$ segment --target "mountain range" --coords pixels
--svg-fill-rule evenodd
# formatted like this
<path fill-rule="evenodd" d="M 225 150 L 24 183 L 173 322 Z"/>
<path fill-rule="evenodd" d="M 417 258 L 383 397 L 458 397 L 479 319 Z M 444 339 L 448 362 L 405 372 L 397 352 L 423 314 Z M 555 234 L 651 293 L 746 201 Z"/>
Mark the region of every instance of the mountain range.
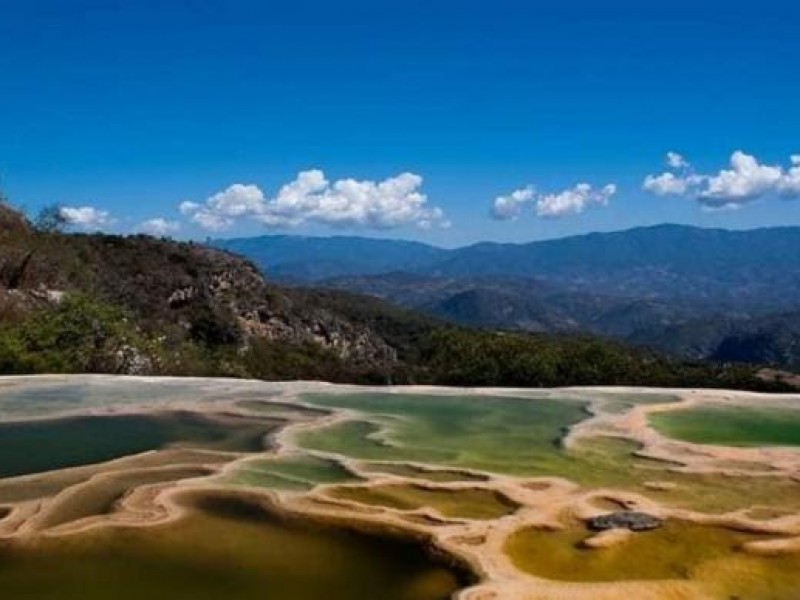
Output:
<path fill-rule="evenodd" d="M 449 250 L 415 242 L 338 236 L 327 238 L 272 236 L 216 241 L 215 245 L 247 256 L 273 279 L 297 285 L 312 285 L 372 295 L 405 307 L 464 324 L 499 329 L 563 333 L 587 333 L 603 335 L 654 348 L 681 357 L 761 361 L 792 369 L 800 368 L 800 351 L 793 335 L 796 312 L 800 310 L 800 226 L 737 231 L 673 225 L 662 225 L 609 233 L 599 233 L 521 244 L 482 243 Z"/>
<path fill-rule="evenodd" d="M 586 334 L 578 327 L 565 326 L 555 333 L 497 331 L 499 327 L 470 327 L 395 306 L 377 297 L 329 287 L 300 287 L 277 284 L 266 279 L 253 262 L 231 252 L 200 244 L 142 235 L 75 234 L 32 222 L 6 205 L 0 204 L 0 373 L 58 373 L 91 372 L 160 375 L 190 375 L 322 380 L 357 383 L 412 383 L 473 386 L 651 385 L 672 386 L 682 385 L 786 390 L 787 382 L 780 373 L 762 378 L 760 368 L 712 361 L 678 361 L 657 352 Z M 422 265 L 427 247 L 399 245 L 405 251 L 417 252 Z M 435 282 L 430 289 L 444 288 L 444 299 L 452 290 Z M 294 260 L 301 254 L 287 251 L 283 256 Z M 383 258 L 385 266 L 398 258 Z M 553 322 L 539 329 L 556 329 Z"/>
<path fill-rule="evenodd" d="M 249 257 L 274 279 L 310 283 L 343 276 L 380 275 L 398 271 L 444 277 L 500 276 L 543 280 L 572 289 L 581 289 L 596 293 L 648 297 L 682 298 L 693 301 L 723 302 L 737 307 L 786 308 L 795 306 L 791 293 L 800 281 L 800 227 L 768 228 L 744 231 L 699 228 L 679 225 L 660 225 L 609 233 L 598 233 L 522 244 L 480 243 L 456 249 L 444 249 L 416 242 L 350 237 L 266 236 L 215 241 L 215 245 Z"/>

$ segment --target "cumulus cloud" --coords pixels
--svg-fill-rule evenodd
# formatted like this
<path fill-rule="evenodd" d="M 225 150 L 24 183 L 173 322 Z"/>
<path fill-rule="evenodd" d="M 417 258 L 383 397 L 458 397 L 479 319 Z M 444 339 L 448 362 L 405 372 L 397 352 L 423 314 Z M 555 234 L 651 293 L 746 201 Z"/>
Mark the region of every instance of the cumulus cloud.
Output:
<path fill-rule="evenodd" d="M 645 177 L 642 186 L 645 191 L 660 196 L 674 195 L 679 196 L 686 195 L 697 191 L 697 186 L 703 183 L 703 178 L 695 173 L 692 166 L 680 153 L 670 151 L 666 154 L 665 163 L 669 170 L 659 175 L 649 175 Z"/>
<path fill-rule="evenodd" d="M 707 178 L 705 184 L 699 195 L 701 201 L 711 206 L 723 206 L 727 204 L 741 204 L 761 197 L 775 190 L 783 178 L 783 169 L 779 166 L 769 166 L 760 164 L 754 156 L 748 155 L 740 151 L 735 151 L 730 160 L 731 169 L 721 171 L 716 175 Z"/>
<path fill-rule="evenodd" d="M 800 197 L 800 155 L 792 155 L 791 160 L 792 165 L 788 170 L 780 165 L 769 165 L 761 163 L 756 157 L 737 150 L 730 157 L 730 168 L 722 169 L 715 174 L 698 174 L 687 161 L 675 153 L 668 153 L 666 161 L 671 170 L 659 175 L 648 175 L 643 182 L 643 189 L 654 194 L 662 196 L 671 195 L 692 197 L 705 207 L 711 209 L 730 209 L 773 194 L 791 199 Z"/>
<path fill-rule="evenodd" d="M 67 224 L 79 227 L 83 229 L 96 229 L 111 224 L 110 212 L 87 206 L 81 207 L 62 207 L 60 210 L 60 216 Z"/>
<path fill-rule="evenodd" d="M 659 175 L 648 175 L 645 179 L 642 188 L 649 192 L 659 196 L 678 195 L 685 195 L 694 186 L 700 182 L 695 175 L 681 175 L 670 172 L 666 172 Z"/>
<path fill-rule="evenodd" d="M 582 213 L 587 207 L 593 204 L 604 206 L 608 204 L 609 200 L 617 191 L 616 185 L 609 184 L 598 190 L 593 189 L 591 185 L 583 182 L 574 187 L 555 194 L 551 194 L 540 197 L 536 203 L 536 215 L 546 217 L 560 217 L 565 215 Z"/>
<path fill-rule="evenodd" d="M 510 220 L 517 219 L 521 213 L 525 205 L 533 201 L 536 192 L 532 186 L 527 187 L 514 191 L 507 195 L 503 196 L 498 196 L 494 201 L 492 208 L 492 216 L 499 220 Z"/>
<path fill-rule="evenodd" d="M 180 205 L 181 212 L 206 229 L 217 230 L 229 228 L 238 218 L 252 218 L 270 227 L 290 227 L 312 222 L 335 227 L 358 227 L 380 229 L 389 229 L 410 224 L 425 228 L 448 225 L 441 208 L 427 206 L 427 197 L 420 191 L 423 181 L 421 177 L 412 173 L 405 173 L 379 182 L 348 179 L 329 182 L 321 170 L 310 170 L 299 173 L 296 179 L 282 186 L 274 198 L 268 199 L 261 189 L 254 185 L 235 184 L 208 199 L 203 203 L 185 202 Z"/>
<path fill-rule="evenodd" d="M 494 218 L 500 220 L 513 220 L 519 217 L 526 205 L 532 205 L 534 213 L 538 216 L 552 218 L 581 213 L 591 205 L 607 205 L 610 199 L 617 191 L 617 186 L 611 183 L 598 190 L 586 183 L 581 183 L 573 187 L 556 193 L 544 194 L 536 194 L 532 186 L 528 186 L 503 196 L 498 196 L 494 201 L 491 213 Z"/>
<path fill-rule="evenodd" d="M 171 221 L 160 217 L 147 220 L 139 224 L 137 228 L 138 231 L 155 236 L 167 236 L 177 232 L 180 228 L 180 224 L 175 221 Z"/>
<path fill-rule="evenodd" d="M 266 199 L 262 191 L 255 185 L 234 184 L 207 199 L 205 203 L 201 204 L 190 201 L 184 201 L 179 205 L 179 209 L 182 214 L 191 216 L 191 220 L 206 229 L 214 231 L 224 230 L 232 226 L 236 218 L 261 214 L 266 206 Z"/>

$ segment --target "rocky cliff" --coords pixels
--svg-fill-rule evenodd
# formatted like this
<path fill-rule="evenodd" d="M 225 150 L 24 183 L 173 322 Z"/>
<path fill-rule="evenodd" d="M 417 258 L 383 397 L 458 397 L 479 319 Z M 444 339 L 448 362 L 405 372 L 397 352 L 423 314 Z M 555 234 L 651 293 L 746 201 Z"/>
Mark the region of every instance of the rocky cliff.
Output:
<path fill-rule="evenodd" d="M 123 309 L 133 316 L 139 329 L 151 336 L 161 336 L 173 344 L 186 340 L 210 347 L 224 345 L 246 348 L 254 338 L 297 345 L 313 344 L 345 360 L 377 364 L 395 361 L 395 351 L 369 328 L 353 322 L 322 306 L 312 306 L 267 283 L 253 263 L 230 253 L 194 244 L 142 236 L 82 235 L 36 232 L 22 216 L 6 207 L 0 207 L 0 296 L 7 312 L 23 313 L 58 302 L 67 294 L 82 294 Z"/>

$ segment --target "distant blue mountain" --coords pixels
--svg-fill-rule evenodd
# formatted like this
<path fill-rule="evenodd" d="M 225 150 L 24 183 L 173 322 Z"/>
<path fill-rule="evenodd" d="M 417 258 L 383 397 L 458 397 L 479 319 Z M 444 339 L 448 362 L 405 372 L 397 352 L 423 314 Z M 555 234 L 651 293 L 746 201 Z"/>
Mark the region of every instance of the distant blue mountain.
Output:
<path fill-rule="evenodd" d="M 736 231 L 663 225 L 610 233 L 600 233 L 522 244 L 485 243 L 449 250 L 414 242 L 348 237 L 325 238 L 277 236 L 221 241 L 217 245 L 251 258 L 273 279 L 368 294 L 451 321 L 492 328 L 555 332 L 587 332 L 614 337 L 689 358 L 713 357 L 723 360 L 757 360 L 795 369 L 800 368 L 800 333 L 794 319 L 800 311 L 800 226 Z"/>
<path fill-rule="evenodd" d="M 437 265 L 437 270 L 450 275 L 461 274 L 547 275 L 573 277 L 579 274 L 625 272 L 634 269 L 661 269 L 683 274 L 704 274 L 718 277 L 725 271 L 732 275 L 755 269 L 782 267 L 792 269 L 800 268 L 800 227 L 767 228 L 743 231 L 708 229 L 668 224 L 608 233 L 598 233 L 523 244 L 481 243 L 454 251 L 448 259 Z"/>
<path fill-rule="evenodd" d="M 427 269 L 446 258 L 448 251 L 418 242 L 342 236 L 326 237 L 315 237 L 276 235 L 213 241 L 213 245 L 245 256 L 255 262 L 269 277 L 277 280 L 311 282 L 346 275 L 371 275 L 400 270 L 416 272 Z"/>
<path fill-rule="evenodd" d="M 416 242 L 349 237 L 329 237 L 268 236 L 218 241 L 215 245 L 252 258 L 272 279 L 310 283 L 346 276 L 380 275 L 398 271 L 448 278 L 495 276 L 544 280 L 559 286 L 586 292 L 652 298 L 675 298 L 734 306 L 785 309 L 797 306 L 796 293 L 800 286 L 800 227 L 771 228 L 742 231 L 707 229 L 678 225 L 661 225 L 610 233 L 599 233 L 521 244 L 481 243 L 461 248 L 447 250 Z"/>

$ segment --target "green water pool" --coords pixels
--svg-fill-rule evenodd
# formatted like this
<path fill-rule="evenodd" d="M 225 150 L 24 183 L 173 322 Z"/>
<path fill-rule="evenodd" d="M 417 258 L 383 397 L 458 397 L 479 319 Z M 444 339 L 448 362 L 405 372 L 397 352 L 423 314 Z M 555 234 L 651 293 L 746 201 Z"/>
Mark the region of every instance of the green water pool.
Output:
<path fill-rule="evenodd" d="M 276 427 L 277 423 L 240 420 L 230 418 L 216 419 L 185 412 L 171 412 L 149 415 L 93 416 L 9 423 L 0 423 L 0 478 L 15 476 L 102 462 L 129 455 L 177 444 L 222 450 L 253 451 L 263 450 L 263 437 Z"/>
<path fill-rule="evenodd" d="M 298 437 L 300 445 L 312 449 L 372 461 L 406 461 L 466 468 L 525 477 L 558 476 L 567 478 L 587 487 L 613 487 L 642 493 L 669 505 L 713 512 L 723 512 L 758 504 L 800 509 L 800 484 L 787 478 L 763 477 L 755 487 L 748 478 L 730 478 L 717 474 L 688 474 L 671 471 L 668 463 L 637 458 L 638 444 L 627 440 L 603 437 L 590 438 L 565 451 L 558 439 L 569 426 L 588 417 L 583 403 L 569 400 L 515 399 L 481 396 L 453 396 L 382 394 L 352 394 L 348 395 L 306 395 L 303 400 L 326 407 L 340 407 L 356 410 L 375 422 L 353 420 L 307 432 Z M 669 490 L 654 490 L 645 485 L 654 481 L 671 483 L 677 487 Z"/>
<path fill-rule="evenodd" d="M 736 446 L 800 446 L 800 409 L 760 407 L 731 406 L 733 407 L 700 407 L 657 413 L 650 416 L 650 421 L 653 427 L 664 435 L 677 439 L 694 443 Z"/>
<path fill-rule="evenodd" d="M 325 407 L 355 409 L 379 422 L 351 421 L 303 434 L 298 440 L 303 447 L 375 461 L 412 461 L 466 467 L 485 471 L 524 475 L 540 474 L 564 459 L 558 443 L 568 427 L 588 417 L 585 403 L 576 401 L 533 400 L 469 395 L 460 396 L 405 395 L 393 394 L 357 394 L 353 395 L 308 395 L 303 398 L 306 402 Z M 384 437 L 379 435 L 382 430 L 389 433 Z"/>
<path fill-rule="evenodd" d="M 760 600 L 791 600 L 800 588 L 800 554 L 771 557 L 759 557 L 742 552 L 741 544 L 765 537 L 723 529 L 669 521 L 662 529 L 636 534 L 620 545 L 602 549 L 585 549 L 581 542 L 592 534 L 579 524 L 561 531 L 545 531 L 529 528 L 520 529 L 508 538 L 504 548 L 514 564 L 523 571 L 548 579 L 561 581 L 606 582 L 629 580 L 681 580 L 694 581 L 707 588 L 713 598 Z"/>
<path fill-rule="evenodd" d="M 143 528 L 103 529 L 58 539 L 42 539 L 30 544 L 0 542 L 0 589 L 5 597 L 32 600 L 141 600 L 303 600 L 375 600 L 446 600 L 466 581 L 463 573 L 451 570 L 431 558 L 420 545 L 395 539 L 378 538 L 338 529 L 320 528 L 275 518 L 260 509 L 229 497 L 203 500 L 199 511 L 169 525 Z"/>

